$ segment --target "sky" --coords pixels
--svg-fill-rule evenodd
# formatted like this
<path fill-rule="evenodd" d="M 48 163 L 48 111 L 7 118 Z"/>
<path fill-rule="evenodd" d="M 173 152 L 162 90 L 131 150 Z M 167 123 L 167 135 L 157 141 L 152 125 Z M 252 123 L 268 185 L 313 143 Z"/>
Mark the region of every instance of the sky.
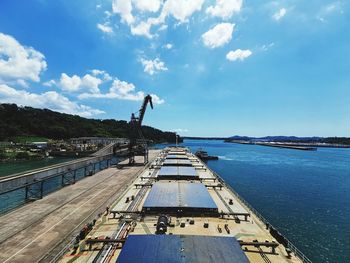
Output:
<path fill-rule="evenodd" d="M 0 103 L 11 103 L 79 115 L 87 118 L 129 120 L 132 112 L 137 112 L 145 95 L 151 94 L 155 105 L 153 110 L 148 109 L 143 123 L 162 130 L 175 131 L 184 136 L 224 136 L 241 135 L 256 136 L 279 135 L 314 136 L 350 136 L 350 1 L 318 0 L 251 1 L 237 0 L 89 0 L 0 0 Z"/>

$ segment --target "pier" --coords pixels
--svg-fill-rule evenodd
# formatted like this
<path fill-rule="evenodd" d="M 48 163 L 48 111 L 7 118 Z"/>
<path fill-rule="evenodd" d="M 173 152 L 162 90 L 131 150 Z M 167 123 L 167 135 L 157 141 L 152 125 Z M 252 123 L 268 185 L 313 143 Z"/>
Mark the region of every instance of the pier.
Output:
<path fill-rule="evenodd" d="M 298 145 L 289 144 L 275 143 L 265 143 L 257 142 L 252 144 L 263 146 L 273 147 L 282 148 L 298 150 L 312 151 L 316 151 L 317 149 L 317 147 L 304 146 Z"/>
<path fill-rule="evenodd" d="M 0 178 L 0 214 L 5 212 L 29 201 L 34 201 L 43 198 L 43 196 L 63 187 L 70 185 L 86 177 L 91 176 L 102 170 L 106 169 L 120 161 L 126 158 L 127 152 L 126 148 L 119 149 L 115 152 L 113 152 L 114 144 L 110 144 L 95 153 L 91 156 L 42 168 L 33 170 L 26 172 L 3 177 Z"/>
<path fill-rule="evenodd" d="M 47 262 L 54 258 L 61 249 L 65 247 L 87 222 L 93 221 L 93 219 L 102 220 L 100 217 L 111 203 L 118 199 L 123 192 L 145 168 L 143 165 L 141 166 L 123 166 L 122 170 L 114 166 L 104 170 L 97 172 L 95 176 L 86 178 L 34 202 L 22 206 L 0 217 L 0 251 L 2 251 L 0 258 L 0 262 Z M 150 157 L 153 158 L 158 151 L 150 151 Z M 136 161 L 141 163 L 141 158 L 137 157 Z M 126 160 L 120 165 L 127 165 Z"/>
<path fill-rule="evenodd" d="M 227 142 L 232 143 L 233 143 L 249 145 L 255 145 L 271 147 L 283 148 L 290 149 L 299 150 L 312 151 L 316 151 L 319 146 L 317 145 L 313 146 L 302 144 L 291 143 L 273 142 L 258 142 L 246 141 L 236 140 L 232 140 Z"/>

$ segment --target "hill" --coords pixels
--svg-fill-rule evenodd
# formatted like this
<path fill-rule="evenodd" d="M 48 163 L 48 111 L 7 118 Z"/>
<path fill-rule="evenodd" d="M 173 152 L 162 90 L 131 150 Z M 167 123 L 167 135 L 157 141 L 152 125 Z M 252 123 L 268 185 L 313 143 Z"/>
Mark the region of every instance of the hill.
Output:
<path fill-rule="evenodd" d="M 66 139 L 76 137 L 94 136 L 99 137 L 121 137 L 128 138 L 129 125 L 127 121 L 108 119 L 104 120 L 98 119 L 89 119 L 74 115 L 65 114 L 56 112 L 46 109 L 39 109 L 28 107 L 20 107 L 15 104 L 0 104 L 0 141 L 8 141 L 18 137 L 29 136 L 33 136 L 51 139 Z M 171 132 L 166 132 L 147 126 L 143 126 L 142 129 L 145 138 L 150 139 L 157 143 L 166 142 L 175 142 L 175 133 Z"/>
<path fill-rule="evenodd" d="M 235 135 L 224 140 L 228 142 L 233 141 L 240 141 L 261 142 L 282 142 L 303 143 L 322 143 L 331 144 L 350 145 L 350 138 L 346 137 L 308 137 L 286 136 L 275 136 L 257 137 L 253 137 L 241 136 Z"/>

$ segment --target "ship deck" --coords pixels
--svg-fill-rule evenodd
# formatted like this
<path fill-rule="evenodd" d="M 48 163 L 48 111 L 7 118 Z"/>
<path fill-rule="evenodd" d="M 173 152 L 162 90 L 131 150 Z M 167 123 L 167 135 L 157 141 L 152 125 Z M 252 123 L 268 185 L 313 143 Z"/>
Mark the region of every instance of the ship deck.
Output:
<path fill-rule="evenodd" d="M 150 258 L 164 258 L 164 250 L 169 255 L 174 255 L 169 262 L 231 262 L 230 258 L 238 257 L 236 262 L 291 262 L 303 262 L 291 252 L 289 256 L 286 248 L 271 235 L 267 225 L 263 222 L 237 198 L 235 194 L 203 163 L 194 155 L 185 149 L 181 148 L 168 148 L 160 153 L 139 175 L 133 182 L 93 224 L 71 243 L 69 251 L 61 258 L 60 262 L 151 262 Z M 187 160 L 191 161 L 191 167 L 195 168 L 195 177 L 184 179 L 179 175 L 181 168 L 177 172 L 177 178 L 170 178 L 166 180 L 159 174 L 164 162 L 168 160 L 176 160 L 176 155 L 180 161 Z M 163 234 L 159 234 L 158 223 L 160 215 L 165 215 L 168 219 L 166 230 Z M 224 257 L 220 261 L 217 257 L 227 254 L 227 246 L 217 246 L 216 242 L 228 244 L 232 244 L 232 251 L 236 251 L 234 256 Z M 207 249 L 195 250 L 196 244 L 203 244 Z M 178 250 L 171 244 L 181 241 Z M 162 237 L 157 241 L 155 236 L 169 236 L 173 238 Z M 148 240 L 155 244 L 146 248 Z M 208 257 L 199 257 L 199 253 L 208 254 Z M 132 240 L 137 244 L 132 246 Z M 222 239 L 228 237 L 232 239 Z"/>

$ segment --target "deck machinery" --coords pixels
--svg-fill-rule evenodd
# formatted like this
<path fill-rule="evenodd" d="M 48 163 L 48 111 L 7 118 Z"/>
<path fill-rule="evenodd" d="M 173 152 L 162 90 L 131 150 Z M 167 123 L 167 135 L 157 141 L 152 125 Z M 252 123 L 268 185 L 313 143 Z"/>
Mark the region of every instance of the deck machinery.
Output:
<path fill-rule="evenodd" d="M 148 95 L 144 98 L 141 108 L 138 113 L 138 116 L 135 116 L 135 113 L 132 113 L 130 122 L 129 123 L 130 127 L 129 138 L 130 142 L 129 143 L 129 149 L 128 153 L 129 160 L 129 164 L 135 163 L 135 156 L 144 156 L 144 163 L 148 163 L 148 141 L 144 137 L 142 131 L 142 123 L 146 110 L 148 102 L 153 110 L 152 96 Z"/>

